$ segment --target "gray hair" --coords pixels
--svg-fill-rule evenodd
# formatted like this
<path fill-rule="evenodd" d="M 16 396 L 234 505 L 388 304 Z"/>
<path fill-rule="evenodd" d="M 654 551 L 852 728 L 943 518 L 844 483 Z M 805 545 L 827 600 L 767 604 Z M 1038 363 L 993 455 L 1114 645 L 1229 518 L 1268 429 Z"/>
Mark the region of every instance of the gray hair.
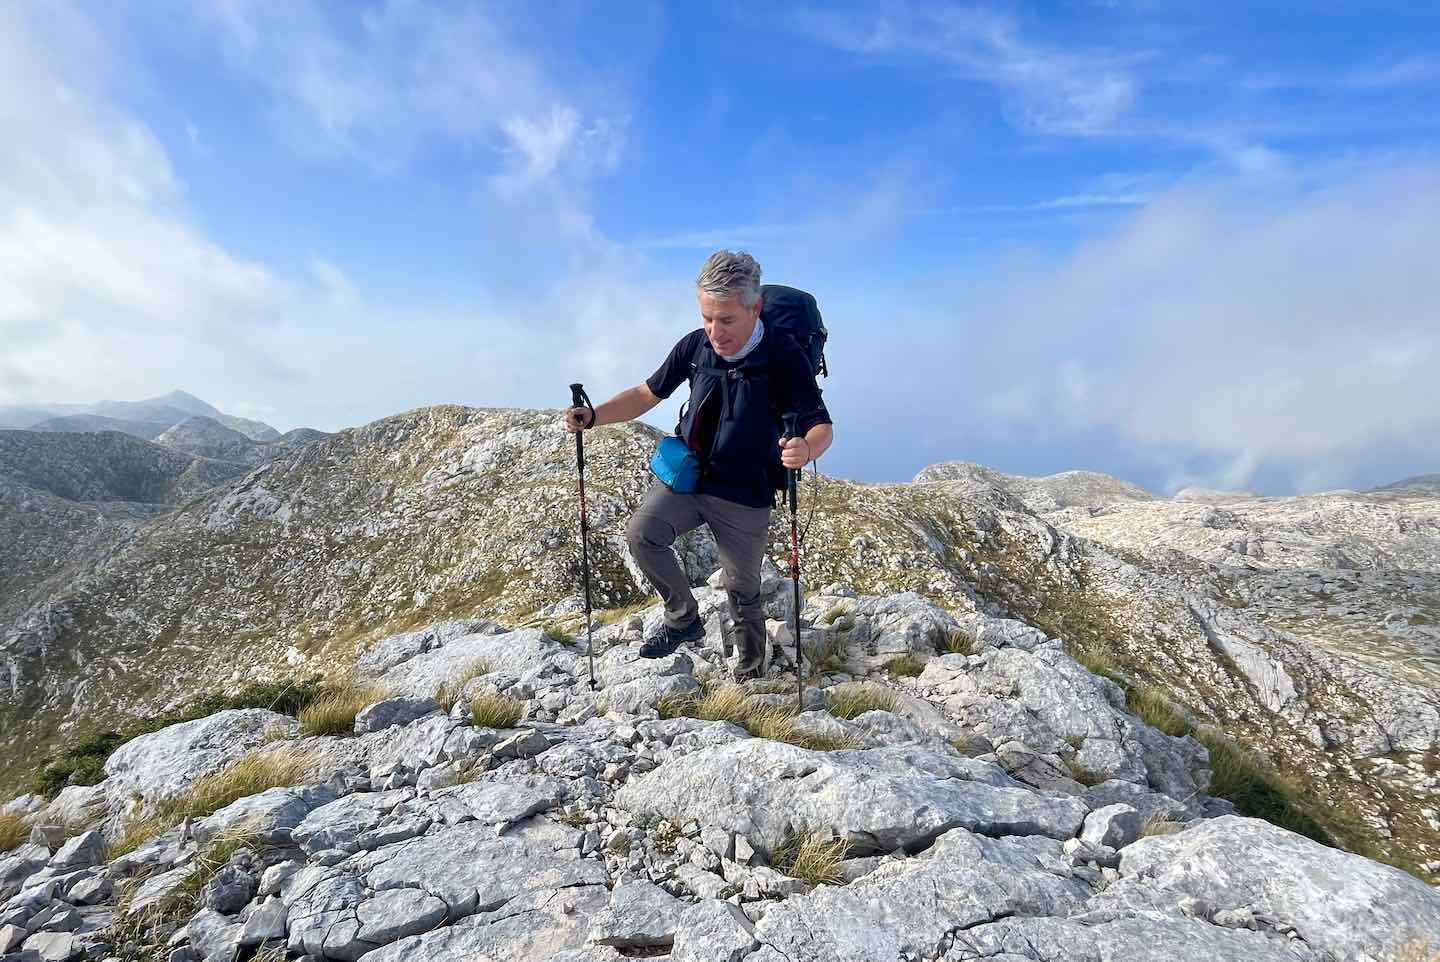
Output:
<path fill-rule="evenodd" d="M 735 298 L 746 308 L 753 307 L 760 295 L 761 269 L 759 264 L 749 253 L 723 250 L 711 255 L 704 264 L 697 279 L 697 286 L 700 291 L 721 299 Z"/>

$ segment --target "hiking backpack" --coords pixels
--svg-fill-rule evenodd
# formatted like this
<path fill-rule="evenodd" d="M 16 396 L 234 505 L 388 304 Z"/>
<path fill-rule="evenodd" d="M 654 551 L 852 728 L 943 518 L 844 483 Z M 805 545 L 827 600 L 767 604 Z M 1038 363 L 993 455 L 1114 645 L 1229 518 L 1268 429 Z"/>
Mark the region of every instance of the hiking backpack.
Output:
<path fill-rule="evenodd" d="M 768 284 L 761 287 L 763 306 L 760 316 L 765 325 L 789 333 L 805 351 L 815 374 L 828 376 L 828 366 L 823 353 L 828 337 L 816 300 L 811 294 L 788 286 Z"/>

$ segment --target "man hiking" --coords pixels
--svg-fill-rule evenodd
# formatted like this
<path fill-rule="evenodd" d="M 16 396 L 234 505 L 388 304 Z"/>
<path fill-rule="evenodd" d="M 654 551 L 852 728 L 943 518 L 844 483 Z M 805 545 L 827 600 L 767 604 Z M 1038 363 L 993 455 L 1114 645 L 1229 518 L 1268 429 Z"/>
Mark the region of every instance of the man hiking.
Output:
<path fill-rule="evenodd" d="M 767 330 L 762 318 L 761 267 L 749 253 L 718 251 L 706 261 L 696 281 L 702 327 L 681 338 L 652 377 L 593 409 L 572 406 L 564 414 L 565 428 L 571 433 L 601 425 L 629 421 L 648 412 L 688 380 L 691 394 L 676 431 L 700 465 L 694 489 L 679 493 L 657 478 L 627 528 L 629 551 L 665 604 L 664 623 L 640 648 L 641 657 L 661 658 L 705 635 L 696 600 L 671 546 L 680 535 L 708 523 L 718 548 L 732 618 L 741 631 L 740 655 L 733 675 L 738 682 L 762 676 L 767 637 L 761 598 L 761 568 L 775 492 L 784 486 L 784 469 L 800 469 L 830 448 L 834 434 L 810 360 L 795 339 L 780 330 Z M 797 415 L 797 437 L 782 438 L 782 416 Z"/>

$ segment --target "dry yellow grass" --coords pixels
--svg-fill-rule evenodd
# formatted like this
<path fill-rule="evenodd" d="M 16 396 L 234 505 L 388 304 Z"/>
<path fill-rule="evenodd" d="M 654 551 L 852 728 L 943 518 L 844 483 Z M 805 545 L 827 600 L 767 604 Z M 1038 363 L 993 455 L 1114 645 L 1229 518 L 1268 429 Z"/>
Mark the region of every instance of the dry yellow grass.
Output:
<path fill-rule="evenodd" d="M 884 670 L 898 676 L 907 677 L 919 676 L 924 670 L 926 664 L 924 660 L 912 654 L 908 654 L 888 660 L 883 666 Z"/>
<path fill-rule="evenodd" d="M 812 833 L 801 838 L 794 839 L 777 853 L 777 869 L 812 886 L 840 884 L 841 879 L 838 868 L 848 853 L 848 845 L 844 839 L 834 838 Z"/>
<path fill-rule="evenodd" d="M 298 719 L 304 732 L 310 735 L 339 735 L 353 733 L 355 716 L 367 706 L 388 697 L 391 693 L 384 686 L 347 677 L 328 683 L 326 692 L 299 712 Z"/>
<path fill-rule="evenodd" d="M 976 643 L 974 638 L 969 632 L 962 628 L 951 629 L 948 634 L 946 648 L 948 653 L 968 655 L 974 655 Z"/>
<path fill-rule="evenodd" d="M 7 852 L 15 848 L 27 839 L 30 833 L 29 825 L 23 817 L 14 813 L 0 813 L 0 853 Z"/>
<path fill-rule="evenodd" d="M 222 770 L 197 780 L 186 793 L 161 804 L 153 814 L 127 822 L 119 837 L 106 855 L 110 860 L 134 850 L 187 818 L 203 818 L 237 800 L 277 787 L 294 785 L 303 781 L 314 763 L 312 754 L 295 747 L 250 752 Z"/>
<path fill-rule="evenodd" d="M 705 691 L 700 694 L 662 700 L 661 717 L 690 717 L 710 721 L 725 721 L 746 729 L 754 736 L 788 743 L 812 750 L 828 751 L 860 747 L 860 742 L 850 738 L 839 739 L 818 735 L 798 729 L 794 725 L 796 712 L 793 705 L 777 706 L 755 700 L 747 689 L 734 685 L 723 685 Z"/>
<path fill-rule="evenodd" d="M 974 734 L 967 734 L 951 740 L 950 744 L 960 753 L 968 757 L 973 757 L 983 754 L 988 750 L 983 740 Z"/>
<path fill-rule="evenodd" d="M 1440 945 L 1423 938 L 1415 938 L 1404 943 L 1397 951 L 1392 962 L 1440 962 Z"/>
<path fill-rule="evenodd" d="M 488 662 L 483 659 L 475 659 L 466 665 L 455 677 L 441 685 L 437 690 L 434 697 L 448 713 L 459 700 L 469 682 L 488 673 L 492 670 Z"/>
<path fill-rule="evenodd" d="M 478 727 L 505 729 L 514 727 L 524 714 L 524 702 L 491 693 L 482 693 L 471 700 L 470 707 L 472 724 Z"/>
<path fill-rule="evenodd" d="M 1149 836 L 1155 835 L 1160 836 L 1172 834 L 1183 830 L 1185 824 L 1171 820 L 1157 814 L 1147 819 L 1142 828 L 1142 836 Z"/>
<path fill-rule="evenodd" d="M 893 711 L 898 700 L 895 693 L 875 685 L 854 685 L 840 688 L 830 699 L 830 711 L 834 716 L 845 719 L 853 719 L 870 710 Z"/>

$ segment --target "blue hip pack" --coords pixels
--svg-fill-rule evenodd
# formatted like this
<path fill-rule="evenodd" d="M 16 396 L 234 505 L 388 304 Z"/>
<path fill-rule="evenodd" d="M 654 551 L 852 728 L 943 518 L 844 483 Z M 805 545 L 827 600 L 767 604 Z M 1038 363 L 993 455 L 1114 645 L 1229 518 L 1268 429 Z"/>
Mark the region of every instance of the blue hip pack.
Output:
<path fill-rule="evenodd" d="M 679 436 L 669 435 L 661 440 L 652 456 L 650 464 L 654 474 L 675 493 L 694 493 L 698 488 L 700 469 L 698 457 Z"/>

